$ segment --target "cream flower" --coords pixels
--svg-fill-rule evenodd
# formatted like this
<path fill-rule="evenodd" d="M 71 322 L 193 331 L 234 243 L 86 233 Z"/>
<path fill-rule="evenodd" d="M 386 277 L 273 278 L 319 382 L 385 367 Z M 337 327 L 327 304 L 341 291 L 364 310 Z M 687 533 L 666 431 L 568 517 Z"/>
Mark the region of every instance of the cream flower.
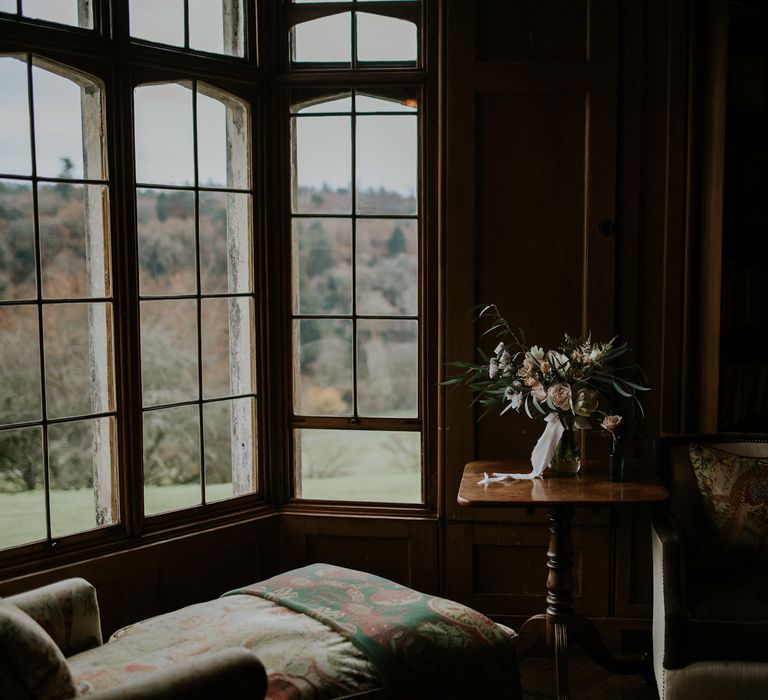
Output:
<path fill-rule="evenodd" d="M 494 357 L 490 359 L 488 373 L 490 379 L 495 379 L 499 372 L 499 368 L 498 359 Z"/>
<path fill-rule="evenodd" d="M 616 415 L 606 415 L 601 423 L 601 427 L 607 431 L 612 433 L 618 426 L 622 420 L 622 416 Z"/>
<path fill-rule="evenodd" d="M 532 345 L 528 353 L 532 358 L 538 362 L 540 362 L 545 358 L 545 353 L 543 349 L 536 345 Z"/>
<path fill-rule="evenodd" d="M 598 408 L 598 395 L 595 391 L 585 388 L 580 388 L 576 393 L 572 403 L 572 410 L 575 415 L 588 417 Z"/>
<path fill-rule="evenodd" d="M 571 400 L 571 387 L 566 383 L 560 383 L 551 386 L 548 391 L 548 397 L 557 408 L 565 410 L 570 408 Z"/>
<path fill-rule="evenodd" d="M 504 352 L 505 348 L 504 343 L 500 342 L 496 347 L 494 351 L 495 355 L 500 355 Z"/>

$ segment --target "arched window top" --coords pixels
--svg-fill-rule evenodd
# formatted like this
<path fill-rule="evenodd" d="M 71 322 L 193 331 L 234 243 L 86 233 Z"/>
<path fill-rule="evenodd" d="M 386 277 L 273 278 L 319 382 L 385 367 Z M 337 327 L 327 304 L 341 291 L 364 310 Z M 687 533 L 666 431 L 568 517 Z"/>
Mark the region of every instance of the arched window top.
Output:
<path fill-rule="evenodd" d="M 0 54 L 0 81 L 4 86 L 4 98 L 0 113 L 0 173 L 25 176 L 35 174 L 39 177 L 97 180 L 106 180 L 104 133 L 103 87 L 95 78 L 47 59 L 27 54 Z M 30 104 L 34 106 L 30 132 Z"/>
<path fill-rule="evenodd" d="M 181 81 L 146 84 L 137 87 L 134 94 L 136 146 L 136 179 L 142 184 L 197 186 L 249 190 L 249 110 L 247 104 L 236 96 L 202 82 L 194 81 Z"/>

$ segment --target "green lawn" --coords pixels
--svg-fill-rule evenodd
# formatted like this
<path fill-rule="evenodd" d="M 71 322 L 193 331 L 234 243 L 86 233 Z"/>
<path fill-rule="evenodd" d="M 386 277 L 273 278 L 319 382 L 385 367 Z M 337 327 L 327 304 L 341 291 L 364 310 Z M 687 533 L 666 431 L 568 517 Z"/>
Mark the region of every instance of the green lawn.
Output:
<path fill-rule="evenodd" d="M 304 478 L 302 497 L 310 499 L 334 499 L 360 501 L 417 503 L 421 501 L 420 480 L 417 474 L 407 473 L 386 474 L 381 472 L 367 475 L 360 474 L 323 478 Z M 34 542 L 45 538 L 45 509 L 42 489 L 15 493 L 0 493 L 0 548 L 4 548 Z M 93 497 L 91 489 L 56 491 L 51 491 L 52 536 L 58 537 L 95 528 Z M 148 487 L 145 491 L 145 508 L 147 513 L 160 513 L 200 504 L 200 486 L 195 484 L 158 487 Z M 232 493 L 231 483 L 206 486 L 208 502 L 229 498 Z"/>

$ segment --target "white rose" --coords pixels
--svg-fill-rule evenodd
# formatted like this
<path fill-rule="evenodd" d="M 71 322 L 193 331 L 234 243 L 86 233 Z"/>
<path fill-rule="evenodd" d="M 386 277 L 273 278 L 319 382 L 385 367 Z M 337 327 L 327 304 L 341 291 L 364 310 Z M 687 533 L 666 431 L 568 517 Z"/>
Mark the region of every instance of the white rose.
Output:
<path fill-rule="evenodd" d="M 551 386 L 548 392 L 548 396 L 556 407 L 562 409 L 566 409 L 570 408 L 571 400 L 571 389 L 569 385 L 565 383 L 560 383 Z"/>

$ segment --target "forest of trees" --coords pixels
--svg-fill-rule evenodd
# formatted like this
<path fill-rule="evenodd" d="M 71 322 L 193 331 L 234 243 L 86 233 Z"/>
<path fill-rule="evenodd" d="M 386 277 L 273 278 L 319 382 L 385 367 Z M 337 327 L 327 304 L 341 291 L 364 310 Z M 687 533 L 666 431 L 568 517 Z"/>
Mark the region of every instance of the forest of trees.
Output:
<path fill-rule="evenodd" d="M 352 219 L 296 217 L 293 222 L 295 315 L 350 315 L 356 307 L 358 336 L 353 340 L 351 319 L 304 318 L 296 321 L 298 361 L 294 409 L 306 415 L 351 415 L 355 391 L 352 382 L 352 342 L 358 342 L 358 412 L 371 416 L 417 416 L 418 394 L 418 274 L 418 232 L 416 219 L 357 219 L 353 257 Z M 40 253 L 43 299 L 78 299 L 83 301 L 45 305 L 44 326 L 47 416 L 61 418 L 113 410 L 115 402 L 113 389 L 106 401 L 93 397 L 89 389 L 95 367 L 89 358 L 89 318 L 96 314 L 111 328 L 108 302 L 87 302 L 89 295 L 85 225 L 86 186 L 77 184 L 42 184 L 38 185 Z M 196 293 L 195 208 L 193 192 L 144 188 L 137 197 L 140 291 L 143 296 L 169 297 Z M 198 399 L 197 315 L 195 299 L 143 300 L 141 311 L 142 382 L 145 407 Z M 38 421 L 42 414 L 37 307 L 33 304 L 0 305 L 0 424 Z M 0 300 L 36 300 L 36 261 L 32 188 L 27 182 L 0 180 Z M 196 406 L 155 410 L 145 413 L 144 436 L 145 484 L 159 485 L 199 483 L 198 420 Z M 214 398 L 235 394 L 231 386 L 229 318 L 234 309 L 249 325 L 253 349 L 255 312 L 249 296 L 203 299 L 201 309 L 203 397 Z M 201 293 L 249 292 L 227 287 L 227 230 L 233 210 L 231 198 L 249 195 L 202 192 L 198 215 Z M 93 481 L 91 446 L 93 420 L 62 423 L 48 429 L 51 489 L 91 488 Z M 0 431 L 0 492 L 14 493 L 43 487 L 42 430 L 34 426 Z M 207 485 L 231 482 L 230 422 L 234 403 L 228 399 L 205 405 L 203 425 Z M 369 198 L 387 202 L 390 211 L 408 211 L 399 193 L 369 192 Z M 301 198 L 332 198 L 346 193 L 303 190 Z M 104 275 L 104 297 L 110 297 L 109 263 Z M 398 456 L 403 449 L 395 439 L 390 454 Z M 252 399 L 243 399 L 246 411 L 255 411 Z M 365 316 L 407 317 L 380 321 Z M 112 384 L 112 370 L 102 379 Z M 357 289 L 353 293 L 353 264 Z"/>

